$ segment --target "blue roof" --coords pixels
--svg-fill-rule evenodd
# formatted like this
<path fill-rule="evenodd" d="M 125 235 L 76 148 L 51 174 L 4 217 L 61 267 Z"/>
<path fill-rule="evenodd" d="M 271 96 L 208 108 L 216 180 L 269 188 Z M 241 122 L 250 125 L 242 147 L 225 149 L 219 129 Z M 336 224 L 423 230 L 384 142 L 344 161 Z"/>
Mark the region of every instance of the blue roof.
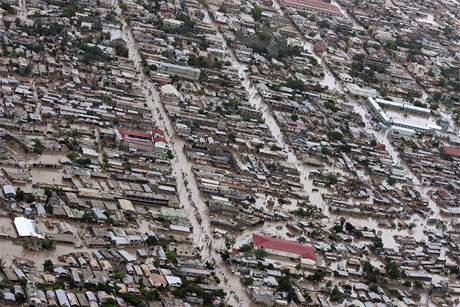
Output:
<path fill-rule="evenodd" d="M 5 195 L 10 194 L 16 195 L 16 192 L 14 187 L 10 185 L 4 185 L 3 188 L 3 192 Z"/>

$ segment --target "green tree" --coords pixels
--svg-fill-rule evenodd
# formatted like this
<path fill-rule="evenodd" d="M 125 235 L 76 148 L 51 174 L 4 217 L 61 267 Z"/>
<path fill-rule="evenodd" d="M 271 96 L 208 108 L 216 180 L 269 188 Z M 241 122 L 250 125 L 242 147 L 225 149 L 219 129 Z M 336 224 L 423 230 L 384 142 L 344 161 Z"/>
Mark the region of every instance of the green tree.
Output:
<path fill-rule="evenodd" d="M 335 286 L 330 295 L 330 300 L 333 302 L 341 304 L 344 300 L 345 299 L 345 295 L 339 290 L 337 286 Z"/>
<path fill-rule="evenodd" d="M 338 182 L 338 178 L 336 174 L 332 173 L 328 173 L 326 177 L 328 182 L 328 185 L 333 185 L 337 183 Z"/>
<path fill-rule="evenodd" d="M 396 41 L 388 41 L 385 46 L 386 48 L 387 49 L 392 50 L 396 50 L 397 46 L 397 45 Z"/>
<path fill-rule="evenodd" d="M 94 221 L 94 217 L 92 213 L 90 212 L 86 212 L 83 214 L 82 221 L 87 223 L 89 222 L 93 222 Z"/>
<path fill-rule="evenodd" d="M 133 293 L 120 293 L 120 295 L 123 299 L 127 303 L 134 306 L 141 306 L 143 303 L 142 298 L 139 296 Z"/>
<path fill-rule="evenodd" d="M 378 292 L 378 287 L 375 283 L 371 283 L 369 286 L 369 290 L 373 292 Z"/>
<path fill-rule="evenodd" d="M 252 9 L 252 17 L 255 19 L 253 20 L 260 21 L 262 17 L 263 8 L 257 5 Z"/>
<path fill-rule="evenodd" d="M 119 1 L 118 6 L 119 4 L 119 8 L 123 11 L 124 11 L 128 8 L 128 4 L 122 1 Z"/>
<path fill-rule="evenodd" d="M 341 141 L 343 138 L 343 134 L 340 132 L 335 130 L 333 131 L 328 132 L 327 136 L 329 140 L 334 141 Z"/>
<path fill-rule="evenodd" d="M 305 91 L 306 90 L 306 86 L 302 81 L 297 79 L 292 79 L 290 78 L 286 80 L 285 86 L 291 88 L 295 90 L 301 91 Z"/>
<path fill-rule="evenodd" d="M 114 298 L 107 298 L 109 299 L 105 299 L 104 302 L 101 303 L 101 307 L 117 307 L 118 305 L 118 304 Z"/>
<path fill-rule="evenodd" d="M 146 64 L 147 65 L 144 65 L 143 69 L 143 73 L 147 75 L 149 75 L 151 71 L 151 67 L 150 66 Z"/>
<path fill-rule="evenodd" d="M 242 245 L 239 249 L 241 252 L 252 251 L 253 249 L 253 248 L 252 244 L 249 243 L 247 244 Z"/>
<path fill-rule="evenodd" d="M 249 286 L 253 284 L 254 280 L 252 277 L 247 277 L 243 278 L 243 283 L 245 286 Z"/>
<path fill-rule="evenodd" d="M 310 62 L 314 67 L 315 65 L 315 67 L 319 65 L 319 63 L 317 59 L 313 57 L 310 58 Z"/>
<path fill-rule="evenodd" d="M 47 203 L 48 204 L 45 204 L 44 208 L 46 212 L 46 213 L 51 215 L 53 212 L 54 208 L 51 204 Z"/>
<path fill-rule="evenodd" d="M 387 258 L 386 267 L 387 274 L 393 279 L 397 279 L 401 277 L 401 272 L 399 266 L 391 259 Z"/>
<path fill-rule="evenodd" d="M 23 201 L 25 196 L 25 192 L 20 188 L 19 187 L 16 191 L 16 193 L 15 200 L 18 201 Z"/>
<path fill-rule="evenodd" d="M 157 290 L 143 289 L 141 291 L 142 297 L 146 300 L 150 302 L 154 301 L 158 301 L 160 298 L 160 294 Z"/>
<path fill-rule="evenodd" d="M 77 160 L 80 156 L 80 154 L 79 153 L 74 151 L 71 151 L 67 154 L 67 158 L 71 160 L 72 162 Z"/>
<path fill-rule="evenodd" d="M 42 248 L 46 250 L 50 250 L 54 248 L 54 243 L 51 239 L 46 236 L 43 240 L 42 244 Z"/>
<path fill-rule="evenodd" d="M 258 259 L 264 259 L 266 257 L 267 253 L 264 249 L 259 248 L 254 250 L 254 256 Z"/>
<path fill-rule="evenodd" d="M 158 239 L 154 236 L 150 236 L 146 239 L 145 243 L 149 246 L 154 246 L 158 244 Z"/>
<path fill-rule="evenodd" d="M 26 193 L 24 196 L 24 201 L 28 203 L 31 203 L 35 201 L 35 197 L 34 195 L 30 193 Z"/>
<path fill-rule="evenodd" d="M 393 177 L 389 176 L 387 179 L 387 183 L 392 186 L 396 183 L 396 181 Z"/>
<path fill-rule="evenodd" d="M 24 294 L 20 292 L 19 292 L 15 294 L 15 300 L 16 304 L 21 305 L 25 303 L 26 302 L 26 298 Z"/>
<path fill-rule="evenodd" d="M 308 276 L 307 279 L 313 282 L 320 282 L 325 277 L 326 273 L 324 270 L 316 269 L 313 274 Z"/>
<path fill-rule="evenodd" d="M 288 293 L 287 298 L 288 302 L 292 301 L 296 296 L 293 286 L 293 282 L 290 281 L 290 276 L 289 278 L 288 274 L 277 279 L 278 285 L 278 290 L 283 292 L 287 292 Z"/>
<path fill-rule="evenodd" d="M 0 8 L 1 8 L 7 12 L 8 14 L 12 14 L 14 13 L 14 9 L 13 8 L 10 4 L 5 2 L 6 3 L 1 3 Z"/>
<path fill-rule="evenodd" d="M 118 280 L 121 280 L 126 277 L 126 273 L 121 271 L 117 271 L 113 273 L 113 277 Z"/>
<path fill-rule="evenodd" d="M 442 87 L 446 87 L 448 84 L 448 79 L 443 77 L 441 79 L 440 77 L 439 86 Z"/>
<path fill-rule="evenodd" d="M 115 47 L 116 55 L 122 57 L 128 57 L 129 55 L 129 50 L 126 48 L 122 46 L 119 46 L 119 45 Z"/>
<path fill-rule="evenodd" d="M 69 5 L 64 6 L 63 10 L 63 14 L 62 15 L 69 18 L 75 16 L 75 15 L 77 11 L 77 7 L 74 5 L 71 4 Z"/>
<path fill-rule="evenodd" d="M 363 264 L 362 269 L 366 277 L 369 282 L 374 282 L 374 284 L 377 280 L 377 274 L 376 270 L 373 266 L 369 261 L 365 261 Z"/>
<path fill-rule="evenodd" d="M 383 242 L 381 238 L 379 237 L 377 237 L 373 239 L 373 243 L 375 248 L 379 249 L 383 248 Z"/>
<path fill-rule="evenodd" d="M 54 264 L 53 264 L 52 260 L 49 259 L 45 261 L 43 265 L 45 271 L 48 272 L 53 272 L 54 268 Z"/>
<path fill-rule="evenodd" d="M 289 276 L 283 276 L 278 279 L 278 290 L 283 291 L 289 291 L 292 287 L 292 282 L 291 284 Z"/>
<path fill-rule="evenodd" d="M 172 251 L 168 251 L 165 253 L 167 258 L 170 262 L 175 262 L 177 260 L 177 256 L 176 252 Z"/>

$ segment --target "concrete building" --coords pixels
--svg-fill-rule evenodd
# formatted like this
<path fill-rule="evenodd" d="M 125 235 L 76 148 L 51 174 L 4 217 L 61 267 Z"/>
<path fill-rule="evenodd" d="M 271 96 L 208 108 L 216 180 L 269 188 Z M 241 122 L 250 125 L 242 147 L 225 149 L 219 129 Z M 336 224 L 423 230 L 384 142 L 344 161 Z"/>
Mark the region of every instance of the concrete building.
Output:
<path fill-rule="evenodd" d="M 323 1 L 315 0 L 283 0 L 279 3 L 285 7 L 290 7 L 306 11 L 313 13 L 329 16 L 342 16 L 340 10 L 335 6 L 329 3 Z"/>
<path fill-rule="evenodd" d="M 185 79 L 198 80 L 200 76 L 201 71 L 200 70 L 189 66 L 185 66 L 168 63 L 162 62 L 159 65 L 158 71 L 161 73 L 166 73 L 173 76 L 176 75 Z"/>
<path fill-rule="evenodd" d="M 37 250 L 41 248 L 43 239 L 44 239 L 43 235 L 39 232 L 37 225 L 35 221 L 24 217 L 16 217 L 14 221 L 14 225 L 19 237 L 23 242 L 26 247 L 33 250 Z"/>
<path fill-rule="evenodd" d="M 255 247 L 264 249 L 267 253 L 285 257 L 294 258 L 305 258 L 313 260 L 317 259 L 316 258 L 314 247 L 301 244 L 295 241 L 284 240 L 266 236 L 255 234 L 253 234 L 252 239 L 253 243 Z"/>

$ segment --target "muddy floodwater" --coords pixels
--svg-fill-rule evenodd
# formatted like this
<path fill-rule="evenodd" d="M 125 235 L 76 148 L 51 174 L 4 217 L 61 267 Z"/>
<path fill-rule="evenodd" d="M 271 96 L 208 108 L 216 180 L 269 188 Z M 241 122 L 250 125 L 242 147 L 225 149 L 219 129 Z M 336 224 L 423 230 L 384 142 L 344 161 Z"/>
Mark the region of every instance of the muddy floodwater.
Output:
<path fill-rule="evenodd" d="M 185 141 L 176 135 L 173 125 L 160 101 L 159 94 L 154 84 L 150 82 L 143 72 L 139 51 L 132 33 L 128 26 L 124 22 L 123 35 L 128 42 L 129 56 L 136 66 L 138 73 L 139 81 L 144 87 L 144 93 L 148 104 L 152 111 L 153 118 L 156 125 L 164 130 L 170 141 L 170 145 L 175 157 L 172 161 L 172 165 L 173 173 L 177 180 L 178 192 L 181 203 L 189 216 L 193 231 L 193 236 L 194 244 L 199 251 L 204 261 L 214 261 L 216 265 L 216 274 L 223 280 L 227 280 L 219 284 L 228 295 L 228 303 L 234 306 L 241 304 L 244 306 L 252 306 L 251 301 L 238 276 L 232 273 L 228 267 L 222 260 L 217 251 L 223 247 L 223 241 L 214 239 L 208 214 L 206 205 L 200 194 L 195 178 L 192 172 L 192 167 L 191 163 L 187 158 L 183 150 Z"/>
<path fill-rule="evenodd" d="M 34 261 L 36 267 L 38 268 L 42 267 L 44 262 L 49 259 L 53 261 L 54 263 L 58 263 L 59 256 L 65 255 L 69 253 L 88 252 L 94 251 L 97 249 L 85 248 L 76 248 L 70 245 L 57 244 L 55 249 L 47 251 L 34 251 L 28 250 L 17 244 L 13 241 L 7 240 L 2 240 L 1 243 L 2 248 L 0 250 L 0 258 L 6 265 L 10 265 L 15 258 L 23 258 L 29 260 Z"/>

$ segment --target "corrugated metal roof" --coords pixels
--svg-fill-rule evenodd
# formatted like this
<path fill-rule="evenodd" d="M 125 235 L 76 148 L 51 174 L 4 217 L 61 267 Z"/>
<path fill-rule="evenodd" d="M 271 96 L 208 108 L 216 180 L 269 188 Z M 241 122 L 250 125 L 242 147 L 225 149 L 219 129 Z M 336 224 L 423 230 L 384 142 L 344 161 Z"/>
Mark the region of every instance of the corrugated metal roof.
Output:
<path fill-rule="evenodd" d="M 71 306 L 69 301 L 68 299 L 65 291 L 61 289 L 59 289 L 55 291 L 58 301 L 60 306 L 64 306 L 69 307 Z"/>
<path fill-rule="evenodd" d="M 314 260 L 316 259 L 315 251 L 312 246 L 304 245 L 297 242 L 264 236 L 256 234 L 253 234 L 252 238 L 255 246 L 259 248 L 263 248 L 268 249 L 296 254 L 302 257 L 302 258 L 306 258 Z"/>
<path fill-rule="evenodd" d="M 20 237 L 36 237 L 42 239 L 43 237 L 38 231 L 38 229 L 35 221 L 24 217 L 16 217 L 14 221 L 15 226 L 18 233 Z"/>
<path fill-rule="evenodd" d="M 13 186 L 9 185 L 4 185 L 3 187 L 3 191 L 5 195 L 11 194 L 16 195 L 15 188 Z"/>

